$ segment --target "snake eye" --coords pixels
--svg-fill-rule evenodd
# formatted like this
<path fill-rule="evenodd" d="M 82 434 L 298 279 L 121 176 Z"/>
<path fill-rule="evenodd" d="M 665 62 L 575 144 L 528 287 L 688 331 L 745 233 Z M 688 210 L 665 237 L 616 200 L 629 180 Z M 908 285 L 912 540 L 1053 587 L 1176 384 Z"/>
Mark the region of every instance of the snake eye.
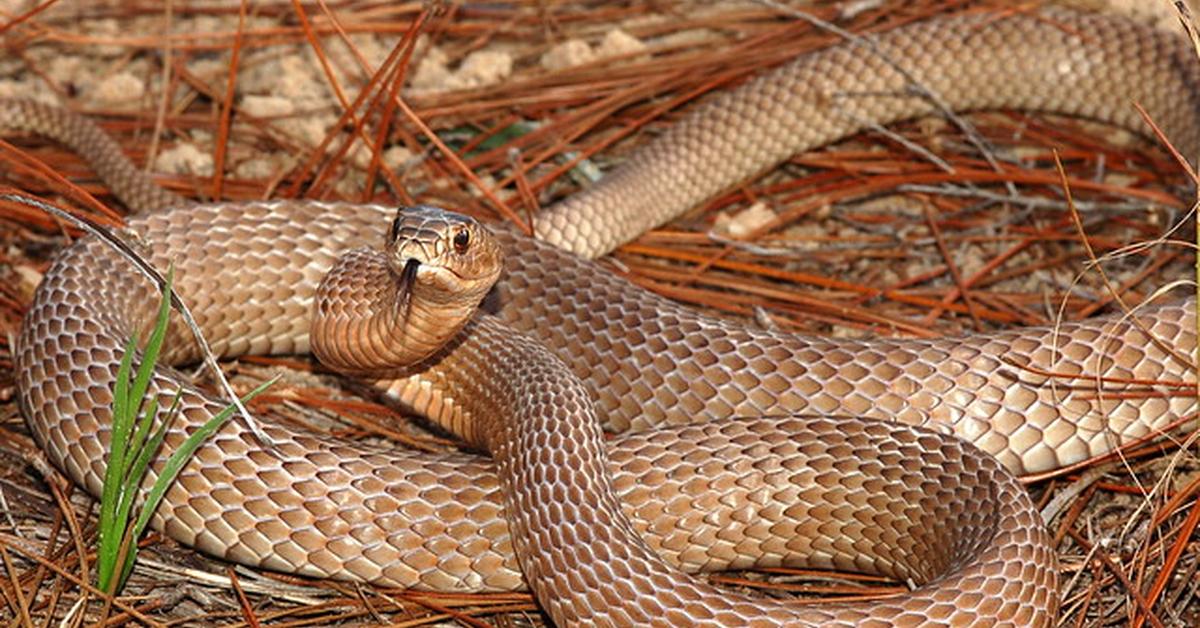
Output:
<path fill-rule="evenodd" d="M 453 244 L 455 251 L 459 254 L 464 254 L 468 249 L 470 242 L 470 235 L 469 231 L 465 229 L 461 229 L 454 234 L 453 239 Z"/>

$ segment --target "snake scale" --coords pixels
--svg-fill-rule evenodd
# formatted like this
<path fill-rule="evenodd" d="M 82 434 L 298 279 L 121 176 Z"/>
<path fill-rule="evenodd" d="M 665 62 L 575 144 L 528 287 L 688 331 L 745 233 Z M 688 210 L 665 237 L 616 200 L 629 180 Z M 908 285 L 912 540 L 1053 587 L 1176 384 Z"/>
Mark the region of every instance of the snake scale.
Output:
<path fill-rule="evenodd" d="M 1055 558 L 1029 499 L 1010 474 L 1043 471 L 1085 459 L 1171 423 L 1192 408 L 1193 400 L 1177 396 L 1104 396 L 1091 387 L 1056 385 L 1044 372 L 1140 381 L 1194 382 L 1187 360 L 1195 345 L 1191 300 L 1144 309 L 1138 326 L 1117 317 L 937 340 L 846 340 L 791 335 L 716 319 L 648 293 L 586 262 L 783 158 L 880 123 L 929 114 L 934 107 L 908 90 L 911 77 L 955 109 L 1026 108 L 1086 116 L 1145 131 L 1132 102 L 1140 103 L 1177 144 L 1196 153 L 1197 62 L 1181 39 L 1113 17 L 1046 9 L 1036 14 L 969 13 L 906 26 L 876 36 L 871 48 L 848 42 L 808 55 L 702 106 L 598 183 L 536 217 L 536 240 L 499 226 L 492 231 L 504 254 L 504 273 L 476 319 L 421 372 L 375 383 L 384 393 L 446 421 L 487 410 L 467 396 L 507 378 L 530 394 L 494 393 L 502 407 L 532 416 L 532 431 L 491 443 L 498 467 L 468 453 L 425 454 L 338 440 L 284 425 L 266 427 L 278 448 L 268 453 L 239 423 L 230 423 L 197 453 L 168 494 L 153 523 L 175 539 L 229 560 L 307 575 L 447 591 L 513 590 L 530 584 L 550 616 L 560 624 L 607 625 L 677 624 L 1049 625 L 1058 606 Z M 102 132 L 77 116 L 19 100 L 0 104 L 0 127 L 36 131 L 63 141 L 90 158 L 117 195 L 140 214 L 127 221 L 157 265 L 177 264 L 178 288 L 220 356 L 307 352 L 314 290 L 342 250 L 378 243 L 394 208 L 298 200 L 190 205 L 141 176 Z M 155 292 L 95 239 L 84 238 L 64 251 L 44 278 L 23 323 L 16 350 L 19 398 L 36 438 L 58 466 L 95 495 L 100 491 L 111 388 L 122 345 L 151 318 Z M 866 571 L 914 581 L 914 590 L 891 599 L 804 607 L 714 589 L 683 572 L 789 564 Z M 164 396 L 183 386 L 182 426 L 168 436 L 168 450 L 222 405 L 166 366 L 156 374 L 152 390 Z M 176 327 L 167 341 L 167 361 L 184 365 L 198 358 L 192 341 Z M 592 414 L 617 436 L 604 442 L 598 428 L 549 421 Z M 461 426 L 472 444 L 498 438 Z M 548 357 L 514 365 L 514 354 Z"/>

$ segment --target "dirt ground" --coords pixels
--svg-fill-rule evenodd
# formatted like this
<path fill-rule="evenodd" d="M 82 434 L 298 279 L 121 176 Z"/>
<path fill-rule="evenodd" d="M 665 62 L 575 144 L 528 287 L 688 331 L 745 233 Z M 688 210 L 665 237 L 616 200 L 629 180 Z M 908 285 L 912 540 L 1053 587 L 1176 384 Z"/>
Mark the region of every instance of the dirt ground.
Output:
<path fill-rule="evenodd" d="M 167 188 L 194 199 L 320 198 L 395 204 L 415 200 L 458 208 L 488 221 L 521 220 L 584 186 L 678 119 L 693 103 L 803 52 L 836 43 L 839 36 L 769 2 L 541 2 L 441 4 L 365 2 L 226 2 L 0 2 L 0 98 L 21 97 L 67 106 L 98 121 Z M 1192 275 L 1188 176 L 1158 144 L 1105 125 L 1052 116 L 993 111 L 964 116 L 999 161 L 990 167 L 957 124 L 936 118 L 903 123 L 803 154 L 619 249 L 601 264 L 643 286 L 698 308 L 794 332 L 854 337 L 949 335 L 1082 318 L 1119 309 L 1110 286 L 1130 305 L 1154 298 L 1159 288 Z M 222 563 L 153 533 L 147 537 L 130 585 L 111 607 L 80 584 L 90 578 L 97 506 L 80 489 L 48 473 L 17 406 L 11 349 L 24 311 L 55 252 L 77 235 L 35 209 L 0 202 L 0 619 L 12 626 L 123 624 L 186 625 L 542 625 L 547 621 L 527 594 L 465 595 L 431 594 L 293 577 Z M 1186 429 L 1028 483 L 1058 545 L 1063 591 L 1062 625 L 1200 626 L 1200 500 L 1200 464 Z M 257 409 L 266 415 L 308 421 L 352 438 L 377 439 L 389 433 L 434 449 L 449 446 L 393 409 L 355 398 L 355 391 L 302 356 L 232 361 L 226 369 L 239 390 L 281 373 L 285 380 Z M 86 164 L 65 148 L 35 136 L 7 134 L 0 146 L 0 184 L 114 224 L 125 210 Z M 803 3 L 804 12 L 854 32 L 872 32 L 951 11 L 1028 10 L 1036 2 L 882 1 Z M 776 570 L 711 576 L 716 582 L 812 601 L 885 594 L 899 585 L 848 574 Z M 1072 2 L 1124 13 L 1162 28 L 1180 29 L 1170 2 Z M 1059 153 L 1091 246 L 1086 248 L 1066 207 L 1051 148 Z M 1169 235 L 1173 240 L 1130 252 L 1129 246 Z M 1102 275 L 1088 262 L 1105 257 Z"/>

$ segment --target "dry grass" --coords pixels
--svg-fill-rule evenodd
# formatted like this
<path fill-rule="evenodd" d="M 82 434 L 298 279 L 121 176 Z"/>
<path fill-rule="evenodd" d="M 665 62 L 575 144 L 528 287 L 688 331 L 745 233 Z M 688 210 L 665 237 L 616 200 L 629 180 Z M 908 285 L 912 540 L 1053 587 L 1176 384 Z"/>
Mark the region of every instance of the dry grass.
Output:
<path fill-rule="evenodd" d="M 569 194 L 578 186 L 567 173 L 583 159 L 603 169 L 675 119 L 686 103 L 835 38 L 755 3 L 699 12 L 689 3 L 550 5 L 423 11 L 420 3 L 258 4 L 240 24 L 237 8 L 173 10 L 176 25 L 203 18 L 209 29 L 160 36 L 164 10 L 153 3 L 110 3 L 35 11 L 1 32 L 8 49 L 0 77 L 49 77 L 40 85 L 102 120 L 135 159 L 143 160 L 189 138 L 214 159 L 216 176 L 164 176 L 161 183 L 196 198 L 337 197 L 393 203 L 413 198 L 458 207 L 487 219 L 522 221 L 548 200 Z M 800 332 L 846 335 L 935 335 L 1052 322 L 1065 301 L 1065 319 L 1081 318 L 1111 305 L 1112 295 L 1095 272 L 1074 280 L 1090 257 L 1060 200 L 1061 180 L 1049 147 L 1058 149 L 1095 257 L 1159 235 L 1185 213 L 1182 172 L 1164 152 L 1103 127 L 1056 118 L 994 112 L 969 118 L 1001 155 L 1022 157 L 995 169 L 970 150 L 957 128 L 940 121 L 918 121 L 803 156 L 623 248 L 606 265 L 640 284 L 686 303 Z M 1178 435 L 1030 483 L 1036 499 L 1062 513 L 1051 521 L 1063 568 L 1065 625 L 1196 625 L 1200 623 L 1199 464 Z M 10 346 L 36 280 L 67 236 L 47 216 L 6 204 L 0 210 L 0 608 L 7 625 L 97 622 L 100 603 L 77 610 L 84 553 L 92 551 L 95 508 L 78 489 L 46 479 L 30 462 L 38 459 L 16 405 Z M 108 623 L 278 625 L 463 623 L 517 625 L 542 621 L 528 595 L 434 595 L 297 579 L 222 564 L 152 535 L 127 594 L 116 601 Z M 244 360 L 233 369 L 243 384 L 258 381 L 281 365 L 297 369 L 287 384 L 258 402 L 288 416 L 336 415 L 348 423 L 347 437 L 383 430 L 420 447 L 441 444 L 391 423 L 392 410 L 349 398 L 333 380 L 314 376 L 303 357 Z M 116 204 L 73 154 L 39 139 L 22 137 L 0 146 L 4 184 L 114 219 L 102 206 Z M 406 44 L 418 32 L 429 35 L 455 61 L 476 50 L 505 49 L 515 56 L 515 73 L 498 85 L 408 98 L 401 107 L 386 98 L 413 68 Z M 314 52 L 331 104 L 275 117 L 251 117 L 232 88 L 239 76 L 307 49 Z M 1139 303 L 1165 281 L 1185 275 L 1190 254 L 1185 247 L 1160 246 L 1120 258 L 1104 267 L 1126 302 Z M 654 45 L 646 52 L 558 71 L 541 70 L 535 62 L 550 46 L 571 36 L 596 40 L 615 23 Z M 721 581 L 824 596 L 861 595 L 861 578 L 777 571 Z M 975 3 L 946 0 L 885 3 L 838 23 L 853 30 L 875 30 Z M 721 212 L 734 213 L 756 201 L 778 211 L 772 227 L 747 242 L 716 241 L 706 235 Z M 97 101 L 94 90 L 69 78 L 125 73 L 155 84 L 143 98 L 118 106 Z M 343 120 L 319 147 L 289 124 L 317 114 Z M 393 175 L 366 146 L 405 145 L 413 156 Z M 62 79 L 62 59 L 94 55 L 93 66 Z M 955 168 L 952 176 L 905 145 L 925 146 Z M 247 163 L 266 155 L 277 168 L 260 177 Z M 504 133 L 517 120 L 540 124 L 521 136 Z M 208 77 L 197 70 L 206 58 L 224 71 Z M 835 20 L 835 8 L 820 5 L 813 13 Z"/>

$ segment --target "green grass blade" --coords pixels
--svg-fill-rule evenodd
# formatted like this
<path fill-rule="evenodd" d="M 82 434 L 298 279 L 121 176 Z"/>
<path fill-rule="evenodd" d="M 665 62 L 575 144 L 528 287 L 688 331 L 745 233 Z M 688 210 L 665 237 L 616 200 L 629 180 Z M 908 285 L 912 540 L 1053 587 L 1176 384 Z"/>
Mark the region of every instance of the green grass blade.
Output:
<path fill-rule="evenodd" d="M 129 383 L 133 357 L 137 347 L 136 338 L 132 338 L 126 345 L 113 387 L 112 411 L 109 448 L 102 490 L 99 519 L 99 543 L 97 559 L 98 587 L 107 592 L 115 567 L 123 526 L 118 524 L 115 517 L 122 497 L 122 480 L 125 474 L 128 437 L 133 421 L 130 410 Z"/>
<path fill-rule="evenodd" d="M 147 398 L 147 393 L 167 330 L 173 272 L 173 267 L 168 272 L 161 296 L 153 330 L 136 371 L 132 376 L 134 356 L 139 352 L 136 334 L 126 344 L 113 386 L 109 450 L 101 496 L 99 523 L 99 542 L 97 562 L 97 582 L 101 590 L 112 592 L 113 577 L 130 511 L 140 483 L 140 476 L 131 479 L 130 462 L 137 453 L 148 429 L 158 409 L 158 398 Z M 140 411 L 146 405 L 145 414 Z M 138 422 L 139 414 L 144 418 Z"/>
<path fill-rule="evenodd" d="M 157 428 L 153 428 L 160 413 L 160 400 L 157 393 L 150 394 L 150 387 L 168 328 L 173 268 L 168 271 L 153 328 L 141 356 L 141 361 L 134 373 L 133 358 L 138 352 L 137 337 L 132 338 L 125 348 L 113 387 L 111 436 L 100 509 L 100 544 L 97 563 L 98 583 L 102 590 L 113 594 L 122 588 L 131 572 L 137 552 L 137 543 L 168 489 L 197 448 L 229 419 L 238 407 L 230 404 L 188 436 L 164 464 L 161 472 L 146 495 L 136 521 L 130 526 L 129 520 L 153 457 L 160 448 L 171 425 L 179 414 L 182 391 L 177 391 Z M 271 379 L 241 399 L 247 403 L 276 381 Z"/>
<path fill-rule="evenodd" d="M 198 447 L 222 426 L 236 412 L 236 406 L 229 404 L 187 437 L 178 449 L 169 457 L 156 481 L 148 493 L 132 530 L 131 539 L 140 538 L 152 515 L 159 505 L 167 490 Z M 118 588 L 128 579 L 137 551 L 136 543 L 131 543 L 126 556 Z M 158 448 L 165 437 L 168 425 L 165 421 L 147 444 L 147 449 L 152 451 Z M 274 384 L 278 378 L 273 378 L 257 387 L 240 399 L 244 405 Z"/>
<path fill-rule="evenodd" d="M 132 387 L 130 391 L 130 399 L 140 406 L 146 395 L 168 328 L 168 319 L 170 311 L 170 296 L 173 284 L 173 274 L 174 270 L 172 264 L 168 269 L 154 326 L 144 352 Z"/>
<path fill-rule="evenodd" d="M 149 467 L 150 461 L 161 445 L 170 426 L 178 414 L 183 390 L 178 390 L 173 399 L 172 404 L 166 414 L 164 419 L 147 442 L 139 451 L 137 456 L 131 466 L 131 477 L 144 478 Z"/>
<path fill-rule="evenodd" d="M 129 512 L 141 483 L 140 479 L 144 478 L 152 458 L 160 447 L 170 426 L 178 414 L 182 390 L 177 390 L 170 408 L 154 433 L 138 452 L 134 461 L 130 466 L 130 484 L 128 488 L 128 502 L 123 501 L 118 520 L 124 523 L 121 544 L 125 545 L 120 577 L 117 582 L 116 591 L 122 589 L 130 573 L 138 550 L 137 541 L 141 533 L 129 524 Z M 117 556 L 119 561 L 122 555 L 118 549 Z"/>
<path fill-rule="evenodd" d="M 158 412 L 159 403 L 157 397 L 151 397 L 147 402 L 136 431 L 127 445 L 126 466 L 125 475 L 120 479 L 121 485 L 120 496 L 115 514 L 114 521 L 119 522 L 128 522 L 129 514 L 138 494 L 138 490 L 145 473 L 145 466 L 139 469 L 139 462 L 145 452 L 144 441 Z"/>
<path fill-rule="evenodd" d="M 127 466 L 127 473 L 123 480 L 127 485 L 131 478 L 138 477 L 136 460 L 144 450 L 146 439 L 154 422 L 154 418 L 158 415 L 159 403 L 157 396 L 152 396 L 146 402 L 146 406 L 141 413 L 137 429 L 129 440 L 128 450 L 136 463 Z M 172 402 L 172 408 L 177 404 L 181 391 L 177 390 Z M 165 416 L 170 416 L 169 411 Z"/>

